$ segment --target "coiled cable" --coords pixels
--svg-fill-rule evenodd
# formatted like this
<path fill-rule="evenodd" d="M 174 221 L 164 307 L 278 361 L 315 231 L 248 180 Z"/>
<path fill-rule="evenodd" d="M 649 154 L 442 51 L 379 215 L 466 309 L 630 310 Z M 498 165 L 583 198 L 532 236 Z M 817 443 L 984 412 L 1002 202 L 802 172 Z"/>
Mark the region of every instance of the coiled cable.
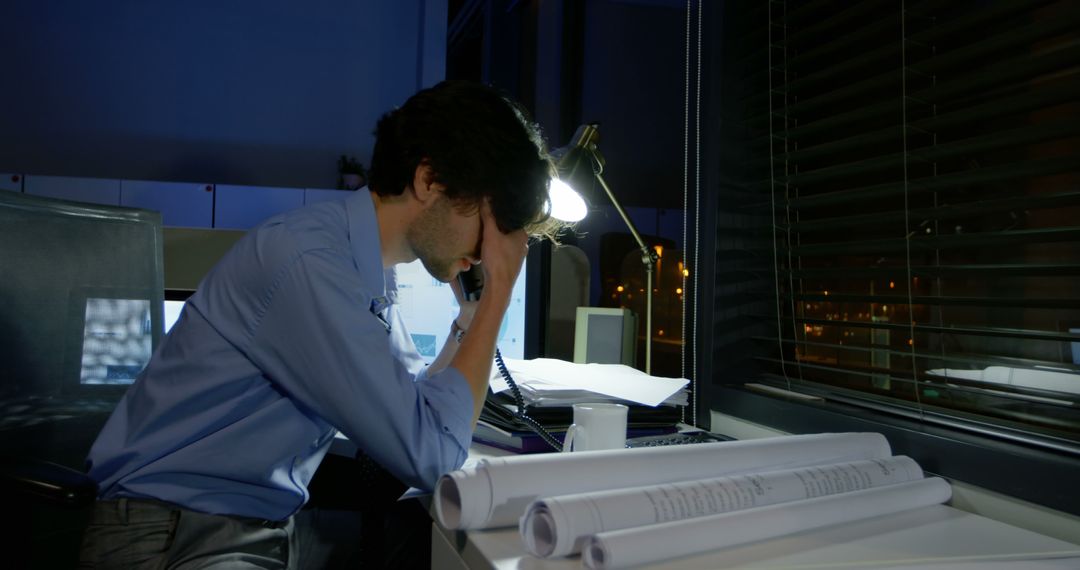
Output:
<path fill-rule="evenodd" d="M 538 422 L 526 413 L 524 399 L 516 383 L 513 379 L 501 355 L 501 353 L 496 347 L 495 362 L 500 374 L 509 386 L 513 396 L 517 410 L 511 412 L 515 417 L 527 425 L 547 443 L 557 451 L 562 451 L 562 443 L 556 438 Z"/>

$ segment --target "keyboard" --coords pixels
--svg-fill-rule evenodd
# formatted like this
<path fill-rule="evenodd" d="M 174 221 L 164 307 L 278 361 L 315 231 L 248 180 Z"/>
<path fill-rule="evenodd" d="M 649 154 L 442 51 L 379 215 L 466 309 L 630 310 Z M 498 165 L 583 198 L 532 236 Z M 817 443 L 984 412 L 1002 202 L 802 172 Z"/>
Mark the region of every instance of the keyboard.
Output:
<path fill-rule="evenodd" d="M 645 436 L 627 439 L 626 448 L 658 447 L 665 446 L 715 442 L 722 441 L 729 441 L 733 439 L 727 436 L 698 430 L 650 436 Z"/>

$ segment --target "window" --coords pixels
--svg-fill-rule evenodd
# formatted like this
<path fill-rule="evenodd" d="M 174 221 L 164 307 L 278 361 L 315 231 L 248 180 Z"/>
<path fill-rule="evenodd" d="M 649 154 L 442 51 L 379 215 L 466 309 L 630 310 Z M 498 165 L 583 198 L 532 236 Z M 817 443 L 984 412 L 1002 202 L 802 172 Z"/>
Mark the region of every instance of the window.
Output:
<path fill-rule="evenodd" d="M 860 2 L 736 2 L 724 11 L 722 60 L 716 69 L 723 112 L 715 227 L 717 238 L 712 301 L 711 367 L 729 371 L 723 383 L 752 391 L 762 386 L 821 397 L 829 404 L 906 422 L 919 432 L 942 426 L 953 438 L 975 433 L 1073 459 L 1080 456 L 1080 364 L 1074 356 L 1080 333 L 1080 4 L 1066 1 L 994 2 L 928 2 L 871 0 Z"/>

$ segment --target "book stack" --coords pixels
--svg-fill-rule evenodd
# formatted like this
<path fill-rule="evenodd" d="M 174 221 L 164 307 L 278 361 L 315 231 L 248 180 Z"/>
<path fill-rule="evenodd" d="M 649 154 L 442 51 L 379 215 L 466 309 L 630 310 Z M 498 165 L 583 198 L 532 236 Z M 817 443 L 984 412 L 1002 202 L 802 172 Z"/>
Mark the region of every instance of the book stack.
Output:
<path fill-rule="evenodd" d="M 579 556 L 586 567 L 597 569 L 616 568 L 653 563 L 803 531 L 943 503 L 951 497 L 951 487 L 941 478 L 925 478 L 918 464 L 906 456 L 893 456 L 885 438 L 874 432 L 793 436 L 683 446 L 489 458 L 474 466 L 447 474 L 437 483 L 434 508 L 442 526 L 452 529 L 479 529 L 518 526 L 525 551 L 538 558 Z"/>

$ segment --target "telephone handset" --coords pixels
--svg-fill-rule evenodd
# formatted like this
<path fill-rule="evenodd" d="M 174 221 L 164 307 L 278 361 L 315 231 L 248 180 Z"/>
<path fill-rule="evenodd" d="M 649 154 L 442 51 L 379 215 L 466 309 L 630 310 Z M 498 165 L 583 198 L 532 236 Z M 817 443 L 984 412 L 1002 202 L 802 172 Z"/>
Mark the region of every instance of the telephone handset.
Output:
<path fill-rule="evenodd" d="M 478 301 L 484 284 L 483 277 L 483 271 L 481 267 L 474 265 L 468 271 L 460 272 L 457 277 L 465 299 L 469 301 Z"/>
<path fill-rule="evenodd" d="M 562 444 L 535 420 L 526 414 L 524 400 L 516 383 L 513 379 L 501 356 L 501 353 L 496 346 L 495 363 L 501 375 L 510 387 L 517 408 L 517 412 L 511 411 L 513 415 L 527 425 L 545 441 L 557 451 L 562 451 Z M 460 286 L 465 299 L 470 302 L 479 300 L 483 287 L 483 271 L 481 267 L 474 265 L 468 271 L 460 272 L 457 277 Z M 499 415 L 499 405 L 488 398 L 484 404 L 485 408 L 491 407 L 495 409 L 495 416 Z"/>

